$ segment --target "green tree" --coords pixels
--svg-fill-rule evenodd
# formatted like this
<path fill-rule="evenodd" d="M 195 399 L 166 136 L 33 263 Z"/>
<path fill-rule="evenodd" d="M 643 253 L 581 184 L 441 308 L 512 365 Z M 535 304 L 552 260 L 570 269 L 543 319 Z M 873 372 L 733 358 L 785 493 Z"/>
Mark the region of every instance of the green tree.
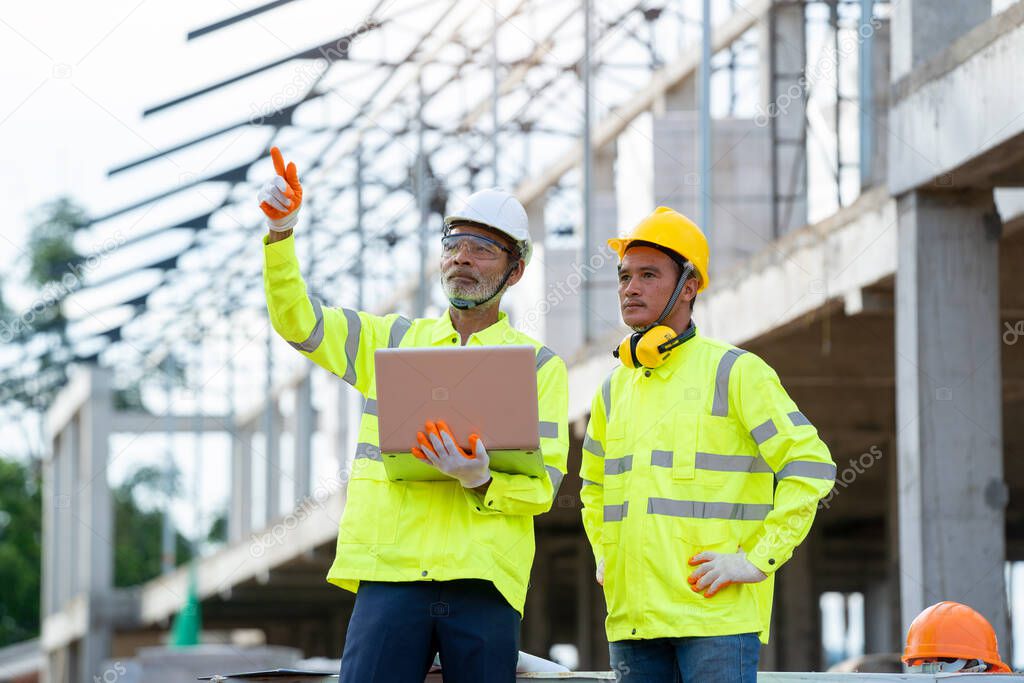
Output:
<path fill-rule="evenodd" d="M 27 347 L 30 340 L 35 348 L 43 348 L 38 357 L 38 364 L 9 369 L 13 377 L 4 377 L 4 391 L 0 398 L 4 401 L 13 400 L 31 409 L 44 410 L 50 405 L 57 392 L 67 381 L 67 365 L 74 358 L 67 336 L 67 321 L 62 312 L 64 300 L 81 286 L 81 266 L 83 259 L 74 246 L 75 234 L 89 224 L 87 213 L 70 198 L 61 197 L 40 207 L 33 216 L 29 232 L 29 258 L 25 284 L 36 291 L 36 297 L 31 306 L 20 316 L 8 314 L 5 323 L 4 341 Z"/>
<path fill-rule="evenodd" d="M 163 502 L 166 498 L 164 472 L 155 467 L 143 467 L 138 469 L 113 491 L 115 535 L 114 568 L 114 584 L 118 587 L 127 587 L 141 584 L 159 575 L 161 570 L 163 508 Z M 188 558 L 190 545 L 187 539 L 176 532 L 175 537 L 176 559 Z M 160 500 L 160 506 L 140 508 L 138 500 Z M 179 489 L 177 478 L 170 483 L 170 492 L 174 496 Z"/>
<path fill-rule="evenodd" d="M 0 581 L 4 596 L 0 603 L 0 647 L 37 636 L 39 632 L 42 516 L 40 476 L 37 467 L 14 460 L 0 459 Z"/>
<path fill-rule="evenodd" d="M 135 470 L 113 493 L 115 509 L 115 565 L 114 582 L 116 587 L 126 587 L 138 585 L 158 576 L 161 570 L 163 507 L 168 491 L 175 497 L 180 494 L 180 483 L 176 473 L 169 485 L 164 471 L 156 467 L 146 466 Z M 226 522 L 224 515 L 218 515 L 205 535 L 205 543 L 215 544 L 224 541 Z M 180 564 L 192 556 L 191 540 L 176 532 L 175 537 L 176 564 Z M 142 505 L 141 501 L 159 501 L 157 505 Z"/>

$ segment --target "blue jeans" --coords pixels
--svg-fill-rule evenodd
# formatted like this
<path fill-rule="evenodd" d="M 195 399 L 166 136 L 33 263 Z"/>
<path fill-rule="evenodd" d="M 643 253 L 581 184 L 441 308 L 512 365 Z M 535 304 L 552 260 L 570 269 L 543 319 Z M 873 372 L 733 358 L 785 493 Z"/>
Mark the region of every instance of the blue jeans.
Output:
<path fill-rule="evenodd" d="M 611 665 L 616 675 L 616 680 L 622 683 L 727 683 L 755 683 L 759 659 L 760 641 L 755 633 L 725 636 L 665 638 L 656 639 L 615 641 L 609 644 Z"/>
<path fill-rule="evenodd" d="M 520 616 L 490 581 L 464 579 L 448 581 L 382 582 L 361 581 L 346 635 L 340 670 L 340 683 L 422 683 L 436 654 L 440 654 L 444 680 L 448 683 L 514 683 L 519 647 Z"/>

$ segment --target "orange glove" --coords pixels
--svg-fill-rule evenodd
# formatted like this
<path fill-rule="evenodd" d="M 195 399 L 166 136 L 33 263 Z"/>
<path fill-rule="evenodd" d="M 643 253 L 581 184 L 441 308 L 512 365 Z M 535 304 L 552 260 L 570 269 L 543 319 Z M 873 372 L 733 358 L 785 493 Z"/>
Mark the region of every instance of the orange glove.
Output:
<path fill-rule="evenodd" d="M 428 434 L 432 435 L 443 441 L 441 433 L 445 433 L 451 440 L 455 444 L 454 434 L 450 428 L 444 421 L 438 420 L 436 423 L 429 421 L 425 424 L 425 428 Z M 468 459 L 472 459 L 476 458 L 476 452 L 479 436 L 474 433 L 469 436 L 470 451 L 467 451 L 456 444 L 459 453 Z M 421 447 L 434 454 L 435 449 L 431 442 L 423 432 L 417 432 L 417 440 Z M 428 461 L 429 459 L 422 449 L 418 447 L 414 447 L 410 450 L 414 456 L 422 460 Z"/>
<path fill-rule="evenodd" d="M 303 192 L 294 162 L 289 162 L 286 168 L 280 149 L 272 147 L 270 151 L 276 174 L 274 178 L 264 183 L 258 195 L 259 206 L 267 217 L 270 229 L 277 232 L 283 232 L 293 228 L 297 222 L 299 210 L 302 202 Z"/>
<path fill-rule="evenodd" d="M 449 427 L 442 421 L 436 422 L 426 421 L 427 436 L 421 432 L 417 432 L 417 440 L 421 447 L 412 449 L 415 456 L 425 458 L 442 472 L 458 481 L 466 488 L 475 488 L 490 482 L 489 457 L 478 435 L 474 434 L 470 436 L 471 451 L 467 452 L 457 444 Z"/>

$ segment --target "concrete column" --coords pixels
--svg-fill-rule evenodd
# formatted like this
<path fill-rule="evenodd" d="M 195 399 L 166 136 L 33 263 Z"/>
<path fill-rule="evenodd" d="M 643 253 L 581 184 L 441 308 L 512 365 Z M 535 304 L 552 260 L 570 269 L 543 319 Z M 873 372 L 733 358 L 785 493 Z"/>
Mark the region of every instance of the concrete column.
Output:
<path fill-rule="evenodd" d="M 902 0 L 893 4 L 892 25 L 892 76 L 894 81 L 904 77 L 920 64 L 941 53 L 955 40 L 992 16 L 991 0 L 944 0 L 938 3 L 931 0 Z"/>
<path fill-rule="evenodd" d="M 530 233 L 533 244 L 533 256 L 522 278 L 503 298 L 503 307 L 509 314 L 512 325 L 536 339 L 546 342 L 546 334 L 545 323 L 550 304 L 543 302 L 546 295 L 546 284 L 548 273 L 548 256 L 545 249 L 546 232 L 545 217 L 546 199 L 542 196 L 526 206 Z"/>
<path fill-rule="evenodd" d="M 280 436 L 282 432 L 282 422 L 276 399 L 268 395 L 269 404 L 266 408 L 269 413 L 264 419 L 265 472 L 264 489 L 265 499 L 264 520 L 265 526 L 270 526 L 274 520 L 278 517 L 280 508 Z"/>
<path fill-rule="evenodd" d="M 861 170 L 861 188 L 862 192 L 873 186 L 885 185 L 887 180 L 888 150 L 891 35 L 890 21 L 879 21 L 869 25 L 870 34 L 864 40 L 865 47 L 861 49 L 861 57 L 868 56 L 871 63 L 866 65 L 869 70 L 870 91 L 861 93 L 860 112 L 860 123 L 861 135 L 866 137 L 860 150 L 868 156 L 860 158 Z M 862 62 L 860 68 L 866 68 Z"/>
<path fill-rule="evenodd" d="M 1009 495 L 1003 476 L 999 287 L 999 225 L 991 191 L 937 192 L 916 191 L 899 198 L 898 266 L 896 276 L 896 350 L 901 610 L 903 634 L 920 610 L 943 599 L 969 604 L 992 622 L 1001 644 L 1010 643 L 1003 566 L 1005 560 L 1004 509 Z"/>
<path fill-rule="evenodd" d="M 821 664 L 820 645 L 820 611 L 813 570 L 813 549 L 808 538 L 776 575 L 776 597 L 774 611 L 778 611 L 775 623 L 777 629 L 770 637 L 777 642 L 776 652 L 777 664 L 783 671 L 810 671 L 819 669 Z"/>
<path fill-rule="evenodd" d="M 687 78 L 670 90 L 666 91 L 662 97 L 656 102 L 654 112 L 656 116 L 662 116 L 668 111 L 695 111 L 697 107 L 697 79 L 692 76 Z"/>
<path fill-rule="evenodd" d="M 81 517 L 81 496 L 76 486 L 81 445 L 79 432 L 80 414 L 75 414 L 62 431 L 60 440 L 61 446 L 57 468 L 56 490 L 57 498 L 54 502 L 57 520 L 55 537 L 57 545 L 55 558 L 56 566 L 55 609 L 59 611 L 81 588 L 76 568 L 80 566 L 84 559 L 78 555 L 76 538 Z"/>
<path fill-rule="evenodd" d="M 57 439 L 49 439 L 43 456 L 42 469 L 42 530 L 41 587 L 40 604 L 41 620 L 55 611 L 56 567 L 55 558 L 57 547 L 54 536 L 57 522 L 55 504 L 57 487 L 55 481 L 57 468 L 56 463 L 60 446 Z"/>
<path fill-rule="evenodd" d="M 595 592 L 596 582 L 593 569 L 593 555 L 587 538 L 581 535 L 577 543 L 577 597 L 576 601 L 577 613 L 578 634 L 577 639 L 580 670 L 593 670 L 597 668 L 592 665 L 595 657 L 593 622 L 593 604 L 595 600 Z"/>
<path fill-rule="evenodd" d="M 311 451 L 312 437 L 316 422 L 314 409 L 312 403 L 312 384 L 311 377 L 308 373 L 298 384 L 295 391 L 294 456 L 294 485 L 293 498 L 296 503 L 306 498 L 311 493 Z"/>
<path fill-rule="evenodd" d="M 887 506 L 885 520 L 885 565 L 882 572 L 885 578 L 868 582 L 864 592 L 865 606 L 865 653 L 884 653 L 901 651 L 904 641 L 900 628 L 899 588 L 899 521 L 898 517 L 899 495 L 898 472 L 895 440 L 891 439 L 883 445 L 883 466 L 885 470 Z"/>
<path fill-rule="evenodd" d="M 522 637 L 522 650 L 543 657 L 548 657 L 548 645 L 550 638 L 552 616 L 548 607 L 550 599 L 548 590 L 551 582 L 550 550 L 546 542 L 550 537 L 538 536 L 530 586 L 527 596 L 526 616 Z"/>
<path fill-rule="evenodd" d="M 806 98 L 802 81 L 806 59 L 804 47 L 804 9 L 802 3 L 776 2 L 758 26 L 762 68 L 761 83 L 761 107 L 755 123 L 770 130 L 774 162 L 767 166 L 777 204 L 772 222 L 778 237 L 805 225 L 807 221 L 807 180 L 805 143 L 806 133 Z"/>
<path fill-rule="evenodd" d="M 893 619 L 897 596 L 895 581 L 888 579 L 868 582 L 864 591 L 865 629 L 865 654 L 896 652 L 901 649 L 898 621 Z"/>
<path fill-rule="evenodd" d="M 230 543 L 239 542 L 247 536 L 252 527 L 252 498 L 253 494 L 252 477 L 252 442 L 253 434 L 250 426 L 238 426 L 236 431 L 232 449 L 231 503 L 228 528 Z"/>
<path fill-rule="evenodd" d="M 110 599 L 113 585 L 113 560 L 114 538 L 112 502 L 107 477 L 109 434 L 113 407 L 110 369 L 88 366 L 90 380 L 89 400 L 81 407 L 80 442 L 78 451 L 80 467 L 77 478 L 73 480 L 78 513 L 73 532 L 78 541 L 72 561 L 77 562 L 80 573 L 79 591 L 85 594 L 88 605 L 89 627 L 78 647 L 79 673 L 90 681 L 94 675 L 102 675 L 102 662 L 110 654 L 112 630 L 105 604 Z"/>
<path fill-rule="evenodd" d="M 544 320 L 544 343 L 568 361 L 580 348 L 583 344 L 581 315 L 582 300 L 581 295 L 583 273 L 580 268 L 579 258 L 580 250 L 576 246 L 559 245 L 548 247 L 545 251 L 545 295 L 548 299 L 549 305 Z"/>
<path fill-rule="evenodd" d="M 614 144 L 594 151 L 593 159 L 593 222 L 591 226 L 593 253 L 580 255 L 579 264 L 586 274 L 586 285 L 590 292 L 590 310 L 582 314 L 589 316 L 592 341 L 601 341 L 618 331 L 625 333 L 626 329 L 619 316 L 617 286 L 617 259 L 609 256 L 610 252 L 606 244 L 606 240 L 618 236 L 620 229 L 618 222 L 618 207 L 615 188 L 615 172 L 616 152 Z"/>
<path fill-rule="evenodd" d="M 321 408 L 317 421 L 317 427 L 322 435 L 324 447 L 333 467 L 331 477 L 338 476 L 337 472 L 345 472 L 347 459 L 346 446 L 348 415 L 348 394 L 347 385 L 337 377 L 331 377 L 323 385 Z"/>

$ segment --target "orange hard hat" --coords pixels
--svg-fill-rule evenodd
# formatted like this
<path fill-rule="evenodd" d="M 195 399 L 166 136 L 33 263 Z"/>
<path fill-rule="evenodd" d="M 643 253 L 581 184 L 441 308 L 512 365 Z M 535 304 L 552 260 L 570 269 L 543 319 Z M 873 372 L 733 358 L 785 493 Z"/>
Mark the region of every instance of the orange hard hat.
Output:
<path fill-rule="evenodd" d="M 908 665 L 939 659 L 972 659 L 979 660 L 989 665 L 989 670 L 995 672 L 1011 672 L 1010 668 L 1000 660 L 996 635 L 990 623 L 979 613 L 967 605 L 950 601 L 944 601 L 924 609 L 911 623 L 907 636 L 906 646 L 902 659 Z"/>

